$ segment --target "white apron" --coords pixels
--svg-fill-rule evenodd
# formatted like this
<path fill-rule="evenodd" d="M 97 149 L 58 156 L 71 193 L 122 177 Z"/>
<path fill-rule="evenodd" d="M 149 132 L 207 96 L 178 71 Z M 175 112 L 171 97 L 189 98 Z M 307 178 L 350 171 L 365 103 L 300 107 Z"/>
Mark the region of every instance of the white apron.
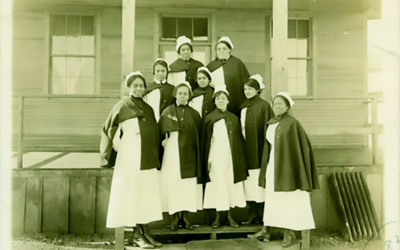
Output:
<path fill-rule="evenodd" d="M 202 209 L 202 201 L 203 193 L 201 184 L 197 184 L 197 177 L 181 179 L 179 149 L 178 140 L 179 132 L 175 131 L 170 133 L 170 136 L 166 142 L 162 166 L 160 173 L 160 189 L 162 209 L 163 212 L 167 212 L 172 215 L 173 214 L 180 211 L 186 211 L 195 212 Z"/>
<path fill-rule="evenodd" d="M 112 180 L 106 227 L 111 228 L 126 226 L 133 227 L 139 224 L 146 224 L 153 221 L 162 220 L 162 215 L 159 188 L 158 173 L 157 169 L 140 170 L 141 158 L 141 139 L 139 126 L 137 117 L 120 123 L 120 127 L 123 131 L 123 136 L 120 140 L 117 157 Z"/>
<path fill-rule="evenodd" d="M 212 208 L 218 211 L 226 211 L 236 206 L 239 207 L 246 207 L 246 202 L 243 185 L 243 182 L 234 183 L 234 179 L 233 166 L 228 134 L 224 119 L 222 119 L 213 124 L 213 132 L 209 157 L 209 162 L 211 163 L 210 176 L 211 182 L 206 183 L 204 203 L 203 208 Z"/>
<path fill-rule="evenodd" d="M 266 176 L 265 201 L 264 210 L 264 225 L 294 230 L 299 230 L 314 229 L 315 225 L 311 205 L 309 193 L 306 191 L 297 190 L 288 192 L 274 192 L 274 172 L 275 168 L 274 163 L 274 154 L 275 130 L 279 123 L 275 123 L 268 126 L 266 137 L 271 146 L 269 162 L 267 167 Z"/>
<path fill-rule="evenodd" d="M 244 180 L 244 184 L 245 196 L 247 201 L 254 201 L 258 203 L 260 203 L 264 202 L 265 195 L 265 191 L 263 187 L 258 186 L 259 180 L 260 169 L 248 169 L 249 175 L 245 181 Z M 242 109 L 241 114 L 241 118 L 242 132 L 245 139 L 246 139 L 245 130 L 245 123 L 246 117 L 247 107 Z"/>

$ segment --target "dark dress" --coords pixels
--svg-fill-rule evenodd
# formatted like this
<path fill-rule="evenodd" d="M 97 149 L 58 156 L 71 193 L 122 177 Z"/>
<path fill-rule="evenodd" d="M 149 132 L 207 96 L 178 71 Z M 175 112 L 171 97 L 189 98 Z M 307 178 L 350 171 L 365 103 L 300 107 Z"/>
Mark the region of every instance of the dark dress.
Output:
<path fill-rule="evenodd" d="M 207 86 L 203 88 L 200 87 L 193 91 L 193 96 L 189 104 L 192 108 L 193 108 L 204 118 L 210 113 L 215 110 L 216 107 L 213 101 L 213 97 L 214 91 L 210 86 Z"/>
<path fill-rule="evenodd" d="M 214 87 L 218 84 L 225 84 L 230 96 L 229 97 L 229 103 L 227 109 L 238 117 L 240 116 L 240 106 L 246 99 L 244 92 L 244 83 L 249 79 L 250 75 L 247 68 L 243 62 L 239 59 L 231 55 L 227 60 L 216 59 L 210 62 L 206 67 L 212 72 L 212 76 Z"/>
<path fill-rule="evenodd" d="M 203 65 L 202 63 L 198 61 L 191 58 L 190 59 L 186 61 L 181 58 L 179 58 L 170 64 L 170 74 L 173 73 L 182 72 L 186 72 L 186 76 L 185 79 L 191 86 L 193 91 L 194 90 L 199 87 L 196 81 L 196 76 L 198 68 L 202 67 Z"/>

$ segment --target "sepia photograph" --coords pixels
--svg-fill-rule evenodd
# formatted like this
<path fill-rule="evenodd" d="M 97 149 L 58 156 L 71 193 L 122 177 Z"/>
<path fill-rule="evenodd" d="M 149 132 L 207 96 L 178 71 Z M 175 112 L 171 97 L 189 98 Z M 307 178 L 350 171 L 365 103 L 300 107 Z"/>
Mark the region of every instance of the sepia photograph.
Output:
<path fill-rule="evenodd" d="M 394 0 L 77 0 L 1 0 L 0 53 L 0 249 L 23 250 L 155 249 L 176 250 L 279 250 L 381 250 L 400 249 L 400 212 L 399 39 L 400 35 L 399 2 Z"/>

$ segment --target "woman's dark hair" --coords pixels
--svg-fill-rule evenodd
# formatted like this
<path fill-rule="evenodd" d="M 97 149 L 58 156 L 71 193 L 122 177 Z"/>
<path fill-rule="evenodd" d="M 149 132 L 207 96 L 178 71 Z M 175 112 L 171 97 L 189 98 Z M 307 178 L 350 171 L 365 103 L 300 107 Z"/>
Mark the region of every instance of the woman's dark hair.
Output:
<path fill-rule="evenodd" d="M 224 41 L 219 41 L 216 46 L 217 47 L 219 43 L 221 43 L 225 44 L 228 48 L 232 50 L 232 48 L 230 44 L 228 42 Z"/>
<path fill-rule="evenodd" d="M 155 73 L 155 67 L 158 65 L 160 65 L 166 68 L 167 74 L 168 77 L 169 70 L 168 65 L 165 61 L 161 60 L 157 60 L 159 61 L 155 61 L 153 65 L 153 76 Z"/>
<path fill-rule="evenodd" d="M 250 87 L 255 88 L 257 91 L 258 93 L 260 90 L 260 84 L 258 83 L 259 82 L 253 79 L 250 79 L 244 84 Z"/>
<path fill-rule="evenodd" d="M 284 101 L 286 106 L 290 109 L 291 107 L 289 100 L 285 97 L 280 95 L 278 95 L 274 97 L 272 101 L 272 105 L 273 104 L 275 99 L 279 97 L 280 98 Z"/>
<path fill-rule="evenodd" d="M 227 97 L 227 98 L 229 102 L 229 96 L 226 92 L 222 91 L 219 91 L 215 93 L 213 98 L 213 102 L 215 102 L 215 99 L 219 96 L 223 94 Z"/>
<path fill-rule="evenodd" d="M 200 73 L 204 74 L 209 80 L 211 83 L 211 76 L 208 72 L 204 70 L 201 70 L 197 72 L 196 77 L 196 82 L 197 80 L 197 75 Z"/>
<path fill-rule="evenodd" d="M 180 53 L 181 47 L 184 45 L 188 45 L 190 48 L 191 52 L 193 52 L 193 48 L 191 44 L 187 43 L 183 43 L 185 44 L 180 45 L 177 52 L 178 52 L 179 55 Z"/>
<path fill-rule="evenodd" d="M 193 94 L 191 90 L 186 84 L 182 83 L 181 83 L 177 85 L 176 85 L 173 92 L 173 96 L 176 97 L 177 92 L 180 87 L 186 87 L 188 89 L 189 93 L 189 101 L 192 98 Z"/>
<path fill-rule="evenodd" d="M 142 79 L 144 84 L 144 87 L 147 88 L 146 81 L 141 75 L 134 75 L 130 77 L 127 81 L 126 87 L 127 86 L 129 89 L 130 87 L 130 86 L 134 80 L 135 81 L 138 78 Z"/>

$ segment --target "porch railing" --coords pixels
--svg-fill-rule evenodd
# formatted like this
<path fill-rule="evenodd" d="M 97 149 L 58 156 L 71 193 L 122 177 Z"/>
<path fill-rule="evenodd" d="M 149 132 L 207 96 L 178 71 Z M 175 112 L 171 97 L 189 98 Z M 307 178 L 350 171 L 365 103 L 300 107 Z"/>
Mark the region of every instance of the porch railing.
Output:
<path fill-rule="evenodd" d="M 371 136 L 372 161 L 372 165 L 377 164 L 378 144 L 378 135 L 383 131 L 382 126 L 378 122 L 378 103 L 383 101 L 381 97 L 300 97 L 298 98 L 293 98 L 297 101 L 329 101 L 333 102 L 346 100 L 351 101 L 361 101 L 370 106 L 371 107 L 367 114 L 370 118 L 370 122 L 367 122 L 366 126 L 353 127 L 335 126 L 337 127 L 331 126 L 315 127 L 313 126 L 312 130 L 308 131 L 309 135 L 321 136 L 348 135 L 362 135 Z M 33 98 L 42 99 L 87 99 L 94 100 L 115 99 L 116 101 L 121 97 L 118 95 L 66 95 L 41 94 L 37 95 L 26 95 L 18 97 L 19 99 L 19 118 L 18 130 L 17 153 L 17 168 L 23 168 L 24 138 L 24 129 L 25 107 L 25 100 Z M 100 130 L 100 124 L 99 126 L 99 132 Z"/>

